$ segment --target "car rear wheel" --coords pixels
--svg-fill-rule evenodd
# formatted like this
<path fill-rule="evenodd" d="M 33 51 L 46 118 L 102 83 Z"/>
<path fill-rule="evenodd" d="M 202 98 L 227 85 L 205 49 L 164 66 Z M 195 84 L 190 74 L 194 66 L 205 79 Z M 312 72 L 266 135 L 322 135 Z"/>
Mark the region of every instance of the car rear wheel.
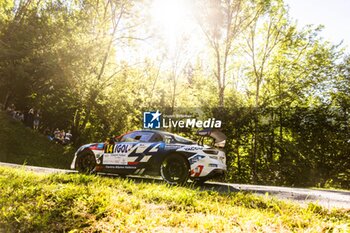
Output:
<path fill-rule="evenodd" d="M 77 159 L 77 169 L 79 173 L 90 174 L 91 174 L 95 173 L 96 161 L 96 160 L 95 156 L 92 151 L 88 150 L 83 150 L 79 155 Z"/>
<path fill-rule="evenodd" d="M 160 167 L 160 172 L 162 177 L 168 184 L 175 185 L 181 185 L 187 182 L 190 173 L 190 169 L 188 161 L 185 158 L 178 154 L 172 154 L 164 159 Z"/>

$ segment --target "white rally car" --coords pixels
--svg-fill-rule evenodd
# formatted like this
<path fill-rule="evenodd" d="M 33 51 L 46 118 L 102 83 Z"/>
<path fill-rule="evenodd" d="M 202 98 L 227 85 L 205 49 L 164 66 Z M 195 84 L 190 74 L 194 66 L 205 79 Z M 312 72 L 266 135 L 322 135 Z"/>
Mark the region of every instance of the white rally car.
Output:
<path fill-rule="evenodd" d="M 216 176 L 224 175 L 226 168 L 226 157 L 223 148 L 227 137 L 220 130 L 207 129 L 196 132 L 200 137 L 198 143 L 174 134 L 162 131 L 150 130 L 139 130 L 130 132 L 115 138 L 110 139 L 109 142 L 88 144 L 80 147 L 75 154 L 71 167 L 72 168 L 84 173 L 93 173 L 97 172 L 106 173 L 115 173 L 123 176 L 128 175 L 161 175 L 164 180 L 170 184 L 184 184 L 189 178 L 195 181 L 201 183 Z M 208 141 L 210 137 L 210 145 L 204 145 L 204 141 Z"/>

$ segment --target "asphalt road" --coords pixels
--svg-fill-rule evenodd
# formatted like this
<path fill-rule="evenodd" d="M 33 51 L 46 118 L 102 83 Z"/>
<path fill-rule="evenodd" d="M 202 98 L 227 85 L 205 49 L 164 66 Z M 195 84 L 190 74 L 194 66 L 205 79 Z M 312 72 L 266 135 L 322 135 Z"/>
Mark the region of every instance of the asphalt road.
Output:
<path fill-rule="evenodd" d="M 198 188 L 202 190 L 210 190 L 217 191 L 222 193 L 229 192 L 247 191 L 261 195 L 266 195 L 273 196 L 279 199 L 285 199 L 305 205 L 311 201 L 329 209 L 334 208 L 339 208 L 350 209 L 350 191 L 326 190 L 320 190 L 301 188 L 280 187 L 274 186 L 253 185 L 212 182 L 208 182 Z M 49 174 L 56 173 L 75 173 L 75 171 L 69 170 L 50 168 L 31 166 L 17 165 L 19 164 L 4 163 L 0 162 L 0 166 L 3 166 L 17 168 L 22 168 L 30 171 Z M 160 179 L 148 177 L 138 177 L 132 176 L 128 179 L 132 179 L 136 182 L 162 182 L 162 180 Z"/>

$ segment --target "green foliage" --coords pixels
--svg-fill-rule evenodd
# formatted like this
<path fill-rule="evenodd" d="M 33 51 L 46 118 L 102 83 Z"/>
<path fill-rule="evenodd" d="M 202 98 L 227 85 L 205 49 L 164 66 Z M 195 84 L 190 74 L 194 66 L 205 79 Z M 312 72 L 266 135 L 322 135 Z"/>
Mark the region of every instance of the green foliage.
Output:
<path fill-rule="evenodd" d="M 167 42 L 160 32 L 162 28 L 155 28 L 149 15 L 150 1 L 110 1 L 88 0 L 80 1 L 32 0 L 14 1 L 0 1 L 0 101 L 6 107 L 14 103 L 18 109 L 26 112 L 32 106 L 42 111 L 42 130 L 49 128 L 71 129 L 76 147 L 87 142 L 102 141 L 107 137 L 142 127 L 142 111 L 165 109 L 170 115 L 177 108 L 199 107 L 207 117 L 214 117 L 223 121 L 223 130 L 228 137 L 227 150 L 229 170 L 226 181 L 303 186 L 330 186 L 349 188 L 349 152 L 350 59 L 344 55 L 342 49 L 323 40 L 319 35 L 321 27 L 311 26 L 300 29 L 288 15 L 288 9 L 281 0 L 261 1 L 240 0 L 236 1 L 192 1 L 199 27 L 193 31 L 199 39 L 208 43 L 196 54 L 190 53 L 192 35 L 183 35 L 177 39 L 173 51 L 166 46 Z M 28 150 L 27 145 L 23 145 L 23 151 Z M 1 142 L 9 142 L 4 136 Z M 136 52 L 138 56 L 131 56 Z"/>

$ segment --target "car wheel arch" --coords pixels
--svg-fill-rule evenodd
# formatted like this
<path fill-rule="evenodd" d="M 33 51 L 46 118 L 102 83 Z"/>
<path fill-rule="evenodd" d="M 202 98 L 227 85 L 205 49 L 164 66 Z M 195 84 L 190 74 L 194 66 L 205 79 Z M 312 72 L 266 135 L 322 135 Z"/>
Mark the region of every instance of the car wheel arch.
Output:
<path fill-rule="evenodd" d="M 167 158 L 174 155 L 183 157 L 184 159 L 187 163 L 189 168 L 191 167 L 190 163 L 188 159 L 188 158 L 185 153 L 183 153 L 176 151 L 172 151 L 168 153 L 162 158 L 162 159 L 160 163 L 161 165 L 163 161 Z"/>
<path fill-rule="evenodd" d="M 168 184 L 173 185 L 182 185 L 186 183 L 190 177 L 190 170 L 191 168 L 188 159 L 185 154 L 176 152 L 172 152 L 174 153 L 170 153 L 165 156 L 159 166 L 159 172 L 165 182 L 166 181 Z M 164 167 L 164 163 L 167 159 L 171 159 L 168 161 L 174 161 L 174 157 L 175 159 L 176 157 L 181 158 L 180 160 L 176 159 L 178 162 L 181 161 L 185 163 L 187 165 L 184 165 L 185 170 L 182 171 L 178 181 L 172 180 L 172 181 L 168 179 L 169 177 L 166 178 L 163 172 Z M 168 170 L 167 167 L 166 170 Z M 187 168 L 187 173 L 186 171 Z"/>
<path fill-rule="evenodd" d="M 77 154 L 77 158 L 75 164 L 75 168 L 78 168 L 79 170 L 80 163 L 79 165 L 80 160 L 82 157 L 91 155 L 94 156 L 95 160 L 96 158 L 96 157 L 94 153 L 91 149 L 87 148 L 84 148 L 84 149 L 78 152 Z"/>

